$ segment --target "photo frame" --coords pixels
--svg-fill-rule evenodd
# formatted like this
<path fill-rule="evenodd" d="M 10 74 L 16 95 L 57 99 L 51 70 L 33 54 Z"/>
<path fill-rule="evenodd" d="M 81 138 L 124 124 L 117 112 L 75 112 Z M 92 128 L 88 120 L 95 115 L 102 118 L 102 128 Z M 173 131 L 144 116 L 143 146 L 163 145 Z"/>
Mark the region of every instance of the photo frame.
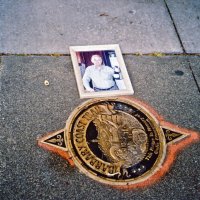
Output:
<path fill-rule="evenodd" d="M 120 48 L 118 44 L 112 44 L 110 45 L 103 45 L 81 46 L 70 46 L 70 52 L 75 75 L 80 98 L 85 98 L 104 97 L 109 96 L 130 95 L 134 93 L 134 92 L 127 70 L 124 61 Z"/>

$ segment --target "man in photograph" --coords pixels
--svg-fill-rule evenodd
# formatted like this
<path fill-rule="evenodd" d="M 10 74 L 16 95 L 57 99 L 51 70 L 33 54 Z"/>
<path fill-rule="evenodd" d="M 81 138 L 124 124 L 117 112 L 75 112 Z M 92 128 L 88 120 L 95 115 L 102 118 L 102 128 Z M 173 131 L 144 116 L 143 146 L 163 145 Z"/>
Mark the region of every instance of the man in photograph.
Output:
<path fill-rule="evenodd" d="M 116 71 L 112 68 L 108 66 L 103 65 L 101 56 L 97 55 L 93 55 L 91 58 L 91 63 L 92 61 L 93 65 L 87 67 L 83 76 L 83 84 L 86 90 L 90 92 L 107 91 L 114 90 L 118 90 L 118 88 L 116 84 L 115 79 L 120 77 L 119 70 L 118 66 Z"/>

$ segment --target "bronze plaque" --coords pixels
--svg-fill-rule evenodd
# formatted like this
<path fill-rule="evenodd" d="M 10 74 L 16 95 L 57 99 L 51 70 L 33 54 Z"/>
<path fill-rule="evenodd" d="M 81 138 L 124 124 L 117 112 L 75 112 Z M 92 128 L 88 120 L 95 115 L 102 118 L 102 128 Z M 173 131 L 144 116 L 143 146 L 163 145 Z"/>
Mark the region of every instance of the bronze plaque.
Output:
<path fill-rule="evenodd" d="M 144 186 L 154 182 L 167 171 L 172 162 L 177 150 L 188 143 L 199 140 L 197 133 L 183 129 L 177 127 L 164 121 L 152 108 L 138 100 L 128 97 L 120 97 L 118 98 L 103 98 L 90 100 L 75 109 L 72 113 L 67 121 L 65 129 L 47 135 L 39 140 L 39 145 L 56 152 L 65 157 L 71 164 L 76 166 L 84 173 L 88 176 L 100 182 L 121 188 L 128 188 Z M 177 145 L 181 140 L 185 140 L 184 145 Z"/>

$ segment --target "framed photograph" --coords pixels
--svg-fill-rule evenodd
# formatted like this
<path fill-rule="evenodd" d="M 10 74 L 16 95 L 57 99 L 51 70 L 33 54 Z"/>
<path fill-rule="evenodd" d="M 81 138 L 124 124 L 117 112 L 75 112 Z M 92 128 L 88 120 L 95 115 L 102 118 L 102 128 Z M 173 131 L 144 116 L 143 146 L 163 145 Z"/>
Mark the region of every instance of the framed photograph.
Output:
<path fill-rule="evenodd" d="M 106 45 L 84 46 L 70 46 L 70 52 L 72 61 L 75 73 L 76 80 L 80 96 L 80 98 L 84 98 L 103 97 L 110 96 L 129 95 L 134 93 L 130 79 L 125 65 L 119 45 L 116 44 L 112 45 Z"/>

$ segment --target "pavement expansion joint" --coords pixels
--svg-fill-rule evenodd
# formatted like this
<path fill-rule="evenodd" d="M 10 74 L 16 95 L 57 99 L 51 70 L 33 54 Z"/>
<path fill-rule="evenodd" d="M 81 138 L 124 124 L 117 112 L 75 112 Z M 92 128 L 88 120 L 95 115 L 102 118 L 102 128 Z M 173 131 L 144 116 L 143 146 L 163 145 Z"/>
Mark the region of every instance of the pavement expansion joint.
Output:
<path fill-rule="evenodd" d="M 174 20 L 171 12 L 167 4 L 166 0 L 164 0 L 164 2 L 165 4 L 170 17 L 173 25 L 176 33 L 177 35 L 177 37 L 180 43 L 181 47 L 183 51 L 183 53 L 186 53 L 186 51 L 182 41 L 179 33 Z"/>

